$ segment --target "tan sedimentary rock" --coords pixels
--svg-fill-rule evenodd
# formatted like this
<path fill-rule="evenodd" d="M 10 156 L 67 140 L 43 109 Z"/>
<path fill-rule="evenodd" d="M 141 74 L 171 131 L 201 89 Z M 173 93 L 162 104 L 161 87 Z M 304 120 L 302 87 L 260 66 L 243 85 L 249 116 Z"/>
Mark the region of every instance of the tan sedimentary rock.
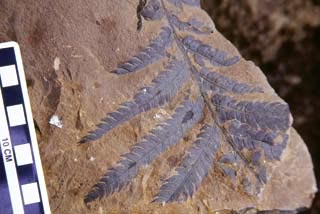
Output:
<path fill-rule="evenodd" d="M 0 10 L 0 41 L 16 40 L 21 46 L 26 74 L 29 84 L 29 92 L 35 121 L 39 129 L 39 141 L 51 206 L 53 213 L 205 213 L 221 210 L 241 210 L 252 207 L 258 210 L 293 210 L 310 205 L 316 189 L 312 163 L 308 152 L 302 140 L 293 128 L 288 131 L 290 141 L 282 156 L 282 160 L 274 165 L 274 170 L 259 199 L 248 195 L 234 188 L 223 174 L 215 169 L 211 170 L 193 197 L 184 202 L 163 205 L 151 202 L 155 194 L 159 191 L 162 181 L 181 160 L 183 155 L 195 139 L 200 126 L 189 132 L 181 142 L 160 155 L 153 164 L 140 170 L 138 176 L 120 192 L 93 202 L 87 206 L 82 202 L 85 196 L 95 182 L 119 159 L 121 154 L 129 151 L 130 146 L 140 139 L 156 124 L 169 116 L 183 96 L 178 94 L 169 104 L 138 115 L 131 120 L 115 128 L 99 140 L 83 145 L 77 145 L 78 141 L 108 113 L 114 111 L 118 105 L 131 99 L 139 88 L 150 84 L 165 64 L 161 60 L 133 74 L 118 76 L 109 72 L 145 47 L 158 35 L 161 28 L 167 24 L 166 18 L 153 22 L 143 21 L 142 31 L 137 31 L 136 9 L 138 1 L 111 0 L 105 1 L 46 1 L 4 1 Z M 252 95 L 254 99 L 262 99 L 268 101 L 281 101 L 267 82 L 262 72 L 251 62 L 242 59 L 231 67 L 220 69 L 226 76 L 256 87 L 264 88 L 265 94 Z M 217 31 L 207 14 L 199 8 L 186 5 L 181 9 L 171 9 L 185 20 L 195 17 L 203 22 L 210 29 L 215 31 L 209 36 L 198 36 L 205 42 L 227 52 L 231 55 L 239 55 L 238 51 Z M 48 121 L 55 113 L 62 121 L 62 129 L 50 125 Z M 172 48 L 171 55 L 179 50 Z"/>

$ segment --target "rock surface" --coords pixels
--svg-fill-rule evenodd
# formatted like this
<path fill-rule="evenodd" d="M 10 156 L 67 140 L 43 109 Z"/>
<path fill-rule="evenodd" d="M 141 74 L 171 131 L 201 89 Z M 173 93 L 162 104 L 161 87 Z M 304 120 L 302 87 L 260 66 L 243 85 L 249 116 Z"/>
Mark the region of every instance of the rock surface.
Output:
<path fill-rule="evenodd" d="M 307 150 L 302 140 L 292 127 L 290 134 L 290 142 L 282 157 L 280 164 L 276 167 L 259 201 L 233 189 L 221 174 L 212 170 L 193 198 L 181 203 L 174 203 L 163 206 L 150 202 L 170 169 L 176 166 L 186 150 L 191 144 L 190 140 L 195 138 L 196 133 L 190 132 L 183 142 L 164 153 L 149 167 L 143 168 L 133 182 L 118 193 L 86 206 L 83 202 L 83 198 L 100 176 L 119 159 L 120 155 L 128 151 L 129 147 L 140 138 L 159 121 L 155 114 L 165 117 L 175 107 L 170 105 L 144 113 L 115 129 L 96 142 L 85 145 L 77 146 L 76 142 L 108 113 L 114 111 L 120 103 L 132 98 L 133 92 L 149 83 L 157 75 L 148 68 L 141 72 L 124 76 L 116 76 L 110 73 L 119 63 L 123 62 L 143 48 L 156 36 L 164 21 L 156 23 L 143 22 L 142 30 L 138 33 L 137 28 L 136 8 L 139 1 L 110 0 L 106 1 L 61 1 L 30 1 L 2 0 L 0 10 L 0 42 L 14 40 L 19 43 L 22 51 L 34 118 L 38 128 L 38 135 L 52 212 L 57 213 L 151 213 L 204 213 L 219 210 L 240 210 L 253 207 L 259 210 L 292 210 L 310 206 L 316 189 L 312 163 Z M 279 100 L 274 93 L 260 70 L 250 62 L 241 59 L 239 63 L 231 68 L 224 70 L 229 76 L 252 85 L 263 87 L 268 93 L 265 98 Z M 208 41 L 219 48 L 235 54 L 239 52 L 214 28 L 214 32 Z M 186 6 L 182 9 L 188 11 L 188 17 L 196 17 L 213 28 L 213 24 L 204 11 Z M 62 121 L 62 129 L 49 125 L 50 118 L 56 114 Z M 163 66 L 160 62 L 152 66 Z"/>

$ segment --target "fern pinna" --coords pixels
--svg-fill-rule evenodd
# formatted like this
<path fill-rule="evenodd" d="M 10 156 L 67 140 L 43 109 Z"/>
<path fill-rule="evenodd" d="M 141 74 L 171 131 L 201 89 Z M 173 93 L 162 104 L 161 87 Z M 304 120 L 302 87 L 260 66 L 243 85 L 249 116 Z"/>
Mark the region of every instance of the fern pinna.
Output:
<path fill-rule="evenodd" d="M 227 68 L 235 65 L 241 59 L 237 56 L 230 56 L 225 52 L 201 41 L 204 36 L 208 37 L 214 32 L 195 18 L 185 20 L 179 19 L 179 11 L 184 7 L 200 7 L 199 0 L 150 0 L 139 5 L 138 13 L 139 18 L 138 29 L 142 24 L 142 16 L 145 20 L 150 21 L 166 19 L 168 24 L 162 27 L 161 31 L 158 35 L 146 48 L 111 72 L 115 75 L 123 75 L 136 72 L 160 60 L 166 60 L 167 65 L 153 81 L 151 85 L 140 89 L 132 100 L 124 103 L 114 112 L 108 114 L 93 131 L 81 139 L 79 143 L 86 143 L 98 139 L 117 126 L 131 119 L 137 115 L 170 102 L 176 95 L 188 92 L 171 117 L 155 127 L 144 137 L 131 148 L 130 152 L 123 155 L 116 165 L 110 168 L 107 172 L 85 197 L 84 201 L 87 203 L 104 196 L 108 196 L 121 189 L 132 181 L 138 173 L 140 167 L 151 164 L 161 153 L 178 143 L 183 137 L 201 121 L 202 127 L 195 141 L 175 171 L 174 175 L 166 179 L 155 198 L 154 202 L 166 203 L 177 201 L 183 201 L 194 194 L 213 166 L 226 176 L 232 185 L 250 195 L 256 196 L 261 193 L 270 176 L 273 162 L 279 160 L 288 142 L 288 130 L 291 125 L 291 118 L 289 109 L 287 104 L 281 101 L 277 102 L 265 100 L 257 100 L 254 95 L 265 93 L 262 88 L 239 82 L 224 75 L 220 68 Z M 172 52 L 173 48 L 179 51 Z M 186 88 L 190 89 L 181 91 Z"/>

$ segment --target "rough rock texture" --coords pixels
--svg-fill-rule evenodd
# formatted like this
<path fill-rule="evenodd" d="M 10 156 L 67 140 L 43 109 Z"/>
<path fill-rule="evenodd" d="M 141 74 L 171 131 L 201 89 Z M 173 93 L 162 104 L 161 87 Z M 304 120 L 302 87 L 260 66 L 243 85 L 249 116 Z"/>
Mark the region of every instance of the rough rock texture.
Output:
<path fill-rule="evenodd" d="M 259 210 L 293 210 L 310 205 L 316 190 L 312 163 L 305 145 L 294 129 L 290 130 L 290 142 L 265 188 L 260 201 L 232 188 L 221 173 L 212 170 L 192 199 L 181 203 L 174 203 L 163 206 L 150 202 L 161 186 L 161 180 L 167 177 L 169 170 L 175 167 L 197 134 L 193 132 L 188 133 L 183 142 L 164 153 L 149 167 L 143 168 L 133 182 L 118 193 L 86 206 L 83 202 L 83 198 L 90 188 L 105 171 L 118 160 L 120 155 L 127 151 L 131 145 L 148 132 L 159 120 L 156 114 L 163 118 L 167 117 L 181 97 L 177 97 L 173 103 L 142 114 L 115 129 L 96 142 L 79 146 L 75 144 L 108 112 L 112 112 L 119 104 L 132 98 L 133 92 L 149 83 L 157 75 L 149 67 L 140 72 L 124 76 L 116 76 L 110 73 L 119 64 L 142 49 L 156 36 L 164 21 L 156 23 L 143 22 L 143 26 L 140 32 L 137 31 L 136 9 L 138 1 L 111 0 L 107 1 L 25 1 L 1 1 L 0 12 L 0 41 L 15 40 L 20 44 L 22 51 L 34 118 L 37 125 L 42 159 L 46 177 L 52 213 L 173 213 L 205 213 L 217 210 L 240 210 L 253 207 Z M 260 70 L 250 62 L 242 60 L 230 69 L 223 70 L 228 76 L 251 85 L 262 87 L 267 93 L 264 98 L 271 100 L 280 100 L 274 93 Z M 214 28 L 214 33 L 206 41 L 234 56 L 239 52 Z M 213 27 L 210 19 L 203 10 L 186 6 L 182 9 L 188 11 L 189 17 L 193 16 Z M 63 125 L 61 129 L 49 125 L 50 118 L 54 113 L 61 118 Z M 159 61 L 153 68 L 164 66 Z"/>

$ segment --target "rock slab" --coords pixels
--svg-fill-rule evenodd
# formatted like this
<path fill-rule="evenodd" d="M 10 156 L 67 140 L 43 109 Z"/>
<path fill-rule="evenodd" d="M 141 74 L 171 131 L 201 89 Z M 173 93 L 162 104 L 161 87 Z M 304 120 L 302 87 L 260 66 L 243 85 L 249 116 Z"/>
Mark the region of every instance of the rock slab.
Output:
<path fill-rule="evenodd" d="M 52 212 L 57 213 L 173 213 L 206 213 L 221 210 L 243 210 L 252 207 L 257 210 L 294 210 L 304 207 L 309 207 L 316 191 L 312 162 L 307 149 L 302 140 L 293 128 L 288 131 L 290 141 L 265 188 L 259 200 L 234 189 L 218 171 L 212 170 L 204 181 L 196 194 L 185 202 L 168 204 L 163 206 L 151 202 L 170 170 L 179 163 L 185 152 L 197 135 L 192 131 L 185 137 L 184 142 L 163 153 L 151 166 L 141 169 L 134 181 L 118 193 L 86 206 L 83 202 L 84 197 L 94 183 L 139 139 L 143 137 L 161 118 L 167 117 L 181 97 L 176 100 L 170 105 L 141 114 L 113 130 L 96 142 L 78 146 L 77 142 L 103 118 L 107 113 L 115 110 L 120 103 L 132 99 L 134 92 L 148 84 L 156 77 L 157 73 L 153 71 L 163 67 L 163 62 L 156 63 L 140 72 L 122 76 L 116 76 L 111 73 L 118 65 L 146 47 L 166 23 L 160 19 L 153 22 L 142 21 L 142 29 L 138 31 L 136 9 L 139 1 L 98 1 L 76 0 L 66 1 L 30 1 L 3 0 L 0 12 L 0 42 L 15 40 L 20 44 L 22 52 L 34 118 L 38 129 L 38 135 Z M 263 97 L 268 100 L 280 100 L 269 85 L 261 71 L 251 62 L 242 59 L 231 68 L 221 70 L 229 75 L 227 76 L 260 88 L 267 92 Z M 206 28 L 214 32 L 208 37 L 200 37 L 205 41 L 232 55 L 239 55 L 238 51 L 215 28 L 207 14 L 198 7 L 187 4 L 173 11 L 185 20 L 195 17 L 205 24 Z M 50 118 L 56 114 L 62 122 L 62 128 L 49 125 Z M 179 1 L 174 1 L 179 7 Z"/>

